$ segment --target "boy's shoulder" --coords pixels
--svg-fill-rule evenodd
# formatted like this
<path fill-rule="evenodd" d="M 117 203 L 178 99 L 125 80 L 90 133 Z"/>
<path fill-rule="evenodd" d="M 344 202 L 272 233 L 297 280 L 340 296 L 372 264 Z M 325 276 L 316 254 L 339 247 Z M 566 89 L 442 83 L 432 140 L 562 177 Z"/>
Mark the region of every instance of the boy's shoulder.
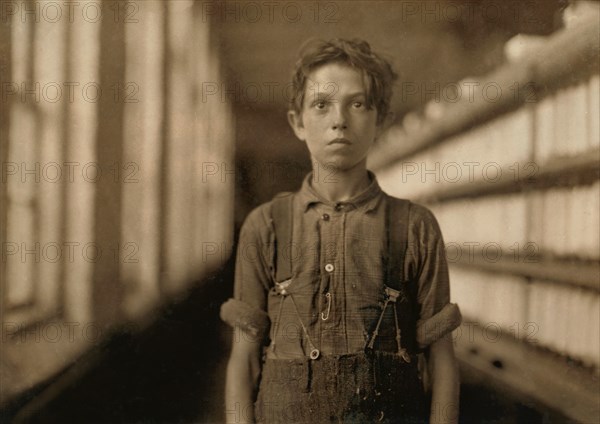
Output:
<path fill-rule="evenodd" d="M 385 196 L 387 196 L 389 201 L 410 201 L 410 209 L 409 220 L 412 225 L 417 224 L 433 224 L 437 225 L 437 221 L 433 212 L 427 207 L 423 205 L 408 199 L 395 197 L 383 192 Z"/>
<path fill-rule="evenodd" d="M 290 196 L 294 196 L 297 192 L 279 192 L 270 200 L 261 204 L 253 209 L 251 211 L 245 219 L 244 226 L 255 228 L 271 228 L 272 220 L 272 214 L 273 204 L 280 199 L 290 198 Z"/>
<path fill-rule="evenodd" d="M 427 207 L 421 204 L 411 201 L 410 202 L 410 210 L 408 216 L 408 226 L 409 240 L 418 240 L 421 242 L 436 242 L 443 239 L 443 237 L 441 229 L 437 219 L 432 211 Z M 391 196 L 386 193 L 388 200 L 398 199 L 397 197 Z M 408 199 L 399 199 L 403 201 Z"/>

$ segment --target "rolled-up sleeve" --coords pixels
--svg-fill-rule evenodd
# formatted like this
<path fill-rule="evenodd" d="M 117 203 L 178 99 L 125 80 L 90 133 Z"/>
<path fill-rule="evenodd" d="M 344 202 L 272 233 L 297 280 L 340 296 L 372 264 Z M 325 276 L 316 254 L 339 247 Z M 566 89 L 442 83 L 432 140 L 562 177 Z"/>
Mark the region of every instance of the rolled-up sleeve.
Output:
<path fill-rule="evenodd" d="M 270 325 L 267 314 L 267 298 L 271 277 L 268 258 L 272 253 L 272 237 L 269 222 L 266 216 L 267 204 L 253 210 L 246 219 L 241 229 L 237 250 L 235 270 L 234 289 L 233 299 L 228 300 L 221 308 L 221 318 L 232 326 L 239 325 L 246 331 L 262 337 L 266 334 Z"/>
<path fill-rule="evenodd" d="M 416 280 L 418 287 L 417 298 L 419 313 L 417 324 L 417 341 L 421 347 L 425 347 L 455 329 L 461 322 L 460 312 L 456 304 L 450 304 L 450 292 L 448 267 L 443 237 L 438 223 L 433 213 L 421 205 L 413 204 L 411 208 L 409 227 L 407 255 L 407 273 L 410 278 Z"/>

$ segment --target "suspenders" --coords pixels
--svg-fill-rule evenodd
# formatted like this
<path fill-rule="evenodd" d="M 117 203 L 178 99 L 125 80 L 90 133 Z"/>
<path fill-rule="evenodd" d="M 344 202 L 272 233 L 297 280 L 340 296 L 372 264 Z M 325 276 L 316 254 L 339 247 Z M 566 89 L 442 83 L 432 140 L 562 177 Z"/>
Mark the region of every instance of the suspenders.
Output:
<path fill-rule="evenodd" d="M 274 337 L 276 337 L 283 305 L 283 298 L 288 296 L 293 305 L 304 334 L 310 347 L 310 358 L 315 361 L 320 355 L 320 351 L 314 344 L 311 339 L 307 329 L 301 318 L 293 296 L 287 292 L 287 288 L 291 282 L 292 272 L 292 255 L 293 209 L 292 205 L 293 199 L 293 193 L 285 193 L 275 197 L 272 204 L 272 216 L 275 232 L 276 274 L 275 291 L 282 297 L 277 318 L 274 325 Z M 276 349 L 275 340 L 272 340 L 271 349 Z"/>
<path fill-rule="evenodd" d="M 387 240 L 387 251 L 388 255 L 384 258 L 384 264 L 386 271 L 386 280 L 389 284 L 398 285 L 403 281 L 403 269 L 408 241 L 408 219 L 409 215 L 410 201 L 389 196 L 387 198 L 386 218 Z"/>
<path fill-rule="evenodd" d="M 395 323 L 397 332 L 396 336 L 398 352 L 404 359 L 408 358 L 406 351 L 413 353 L 417 352 L 416 333 L 417 310 L 415 310 L 417 296 L 415 282 L 404 280 L 404 266 L 406 253 L 408 246 L 408 225 L 411 201 L 387 196 L 386 220 L 387 238 L 387 255 L 384 260 L 386 283 L 386 294 L 389 301 L 393 303 Z M 400 344 L 400 335 L 398 331 L 402 328 L 402 348 Z"/>
<path fill-rule="evenodd" d="M 384 314 L 389 303 L 393 304 L 398 354 L 407 362 L 411 362 L 408 352 L 415 353 L 416 349 L 416 317 L 414 313 L 413 304 L 408 298 L 416 299 L 414 291 L 409 288 L 409 282 L 403 281 L 403 270 L 408 241 L 408 221 L 410 205 L 410 201 L 387 196 L 386 221 L 385 226 L 387 230 L 387 254 L 383 259 L 386 287 L 386 300 L 374 333 L 368 340 L 367 348 L 373 348 Z M 275 291 L 284 297 L 290 294 L 285 290 L 291 281 L 292 273 L 292 257 L 293 205 L 293 193 L 283 193 L 274 198 L 272 204 L 272 217 L 275 233 Z M 304 324 L 299 320 L 311 348 L 310 357 L 315 360 L 321 354 L 312 343 Z M 276 336 L 279 318 L 281 314 L 281 309 L 274 327 L 274 337 Z M 289 296 L 295 307 L 293 296 Z M 274 349 L 274 340 L 271 345 Z"/>
<path fill-rule="evenodd" d="M 283 282 L 292 278 L 292 254 L 291 250 L 292 244 L 293 218 L 293 209 L 292 205 L 293 199 L 293 193 L 284 193 L 276 196 L 272 202 L 272 217 L 275 231 L 276 273 L 276 282 Z"/>

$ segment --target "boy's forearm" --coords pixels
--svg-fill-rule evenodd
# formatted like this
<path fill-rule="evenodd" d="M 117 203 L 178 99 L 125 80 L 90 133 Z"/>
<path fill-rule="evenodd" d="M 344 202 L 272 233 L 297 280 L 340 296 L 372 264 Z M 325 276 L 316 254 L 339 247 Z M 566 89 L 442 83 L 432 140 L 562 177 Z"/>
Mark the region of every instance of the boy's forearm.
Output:
<path fill-rule="evenodd" d="M 226 423 L 254 423 L 254 393 L 257 381 L 260 374 L 260 344 L 255 341 L 251 341 L 241 337 L 239 341 L 234 341 L 231 356 L 229 360 L 227 368 L 225 394 L 225 414 Z"/>
<path fill-rule="evenodd" d="M 253 392 L 254 383 L 252 379 L 249 367 L 244 367 L 243 365 L 234 363 L 230 360 L 227 370 L 225 396 L 225 414 L 226 423 L 254 423 Z"/>
<path fill-rule="evenodd" d="M 430 350 L 430 361 L 429 366 L 432 379 L 432 400 L 430 418 L 431 424 L 454 424 L 458 422 L 459 402 L 459 376 L 457 363 L 455 357 L 450 333 L 443 338 L 431 345 Z"/>

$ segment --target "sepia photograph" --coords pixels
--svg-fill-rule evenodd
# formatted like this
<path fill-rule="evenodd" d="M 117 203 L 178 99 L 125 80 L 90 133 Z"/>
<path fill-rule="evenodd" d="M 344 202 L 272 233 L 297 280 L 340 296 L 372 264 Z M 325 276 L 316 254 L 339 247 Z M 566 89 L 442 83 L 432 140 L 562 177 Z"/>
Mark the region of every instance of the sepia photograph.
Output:
<path fill-rule="evenodd" d="M 198 424 L 509 424 L 600 423 L 600 0 L 0 0 L 0 423 Z"/>

